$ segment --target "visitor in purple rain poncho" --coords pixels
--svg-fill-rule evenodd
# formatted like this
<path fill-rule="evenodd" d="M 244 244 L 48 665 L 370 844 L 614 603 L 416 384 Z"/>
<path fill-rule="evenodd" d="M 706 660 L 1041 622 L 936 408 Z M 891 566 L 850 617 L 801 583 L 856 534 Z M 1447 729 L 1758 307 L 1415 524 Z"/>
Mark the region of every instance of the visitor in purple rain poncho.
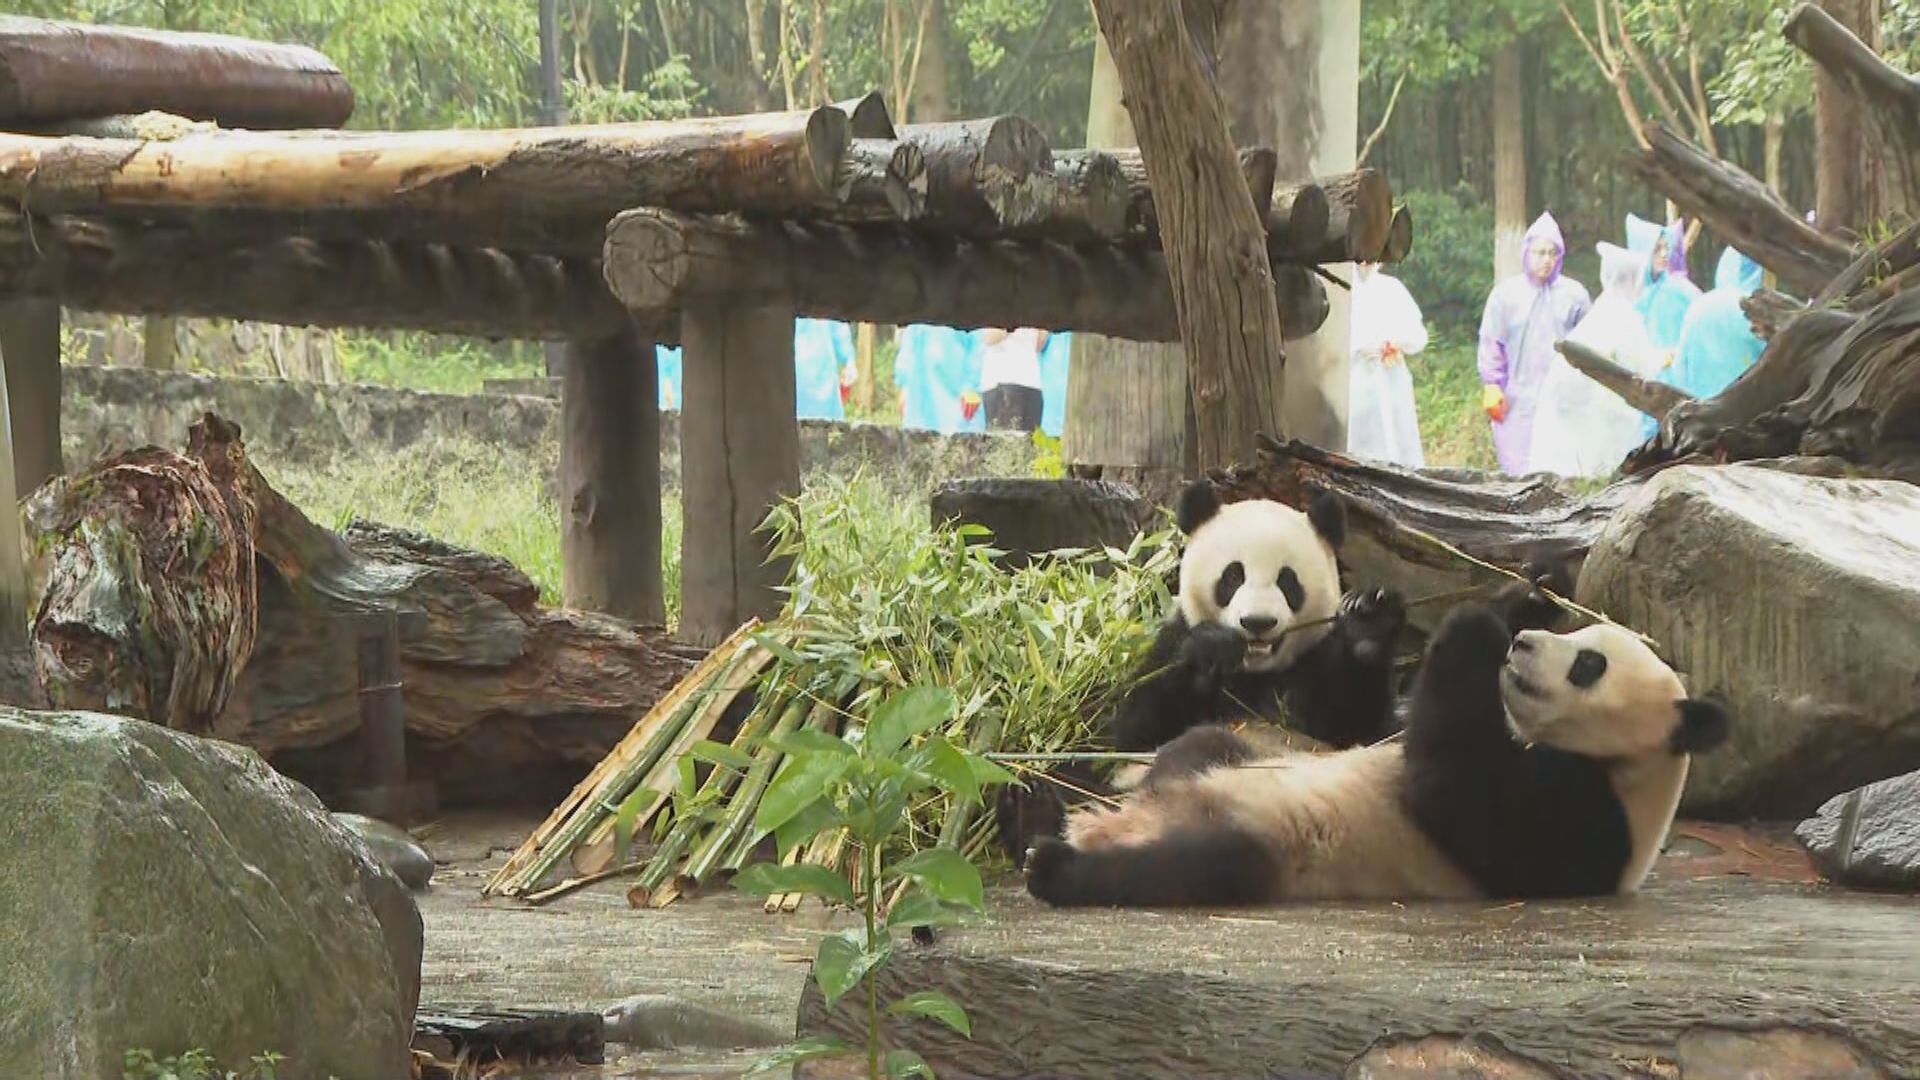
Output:
<path fill-rule="evenodd" d="M 1480 329 L 1478 363 L 1483 389 L 1482 405 L 1491 421 L 1500 470 L 1513 476 L 1528 472 L 1534 417 L 1540 389 L 1555 356 L 1555 344 L 1585 315 L 1591 300 L 1585 287 L 1561 274 L 1566 242 L 1551 214 L 1543 214 L 1528 229 L 1523 239 L 1523 272 L 1497 284 L 1489 296 Z"/>

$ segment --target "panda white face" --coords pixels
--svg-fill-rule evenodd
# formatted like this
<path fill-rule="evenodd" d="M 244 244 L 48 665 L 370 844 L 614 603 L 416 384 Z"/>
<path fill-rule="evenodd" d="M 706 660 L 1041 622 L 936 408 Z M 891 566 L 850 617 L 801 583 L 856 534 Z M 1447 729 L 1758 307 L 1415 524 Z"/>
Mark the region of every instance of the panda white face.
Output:
<path fill-rule="evenodd" d="M 1618 626 L 1599 623 L 1565 634 L 1528 630 L 1516 636 L 1501 676 L 1501 690 L 1510 726 L 1522 742 L 1537 743 L 1597 758 L 1619 760 L 1671 752 L 1677 747 L 1689 698 L 1677 674 L 1638 637 Z"/>
<path fill-rule="evenodd" d="M 1246 634 L 1250 643 L 1244 667 L 1251 672 L 1283 671 L 1330 632 L 1340 598 L 1338 572 L 1333 548 L 1307 515 L 1274 501 L 1248 500 L 1219 507 L 1190 533 L 1180 572 L 1179 605 L 1189 626 L 1211 622 L 1230 626 Z"/>

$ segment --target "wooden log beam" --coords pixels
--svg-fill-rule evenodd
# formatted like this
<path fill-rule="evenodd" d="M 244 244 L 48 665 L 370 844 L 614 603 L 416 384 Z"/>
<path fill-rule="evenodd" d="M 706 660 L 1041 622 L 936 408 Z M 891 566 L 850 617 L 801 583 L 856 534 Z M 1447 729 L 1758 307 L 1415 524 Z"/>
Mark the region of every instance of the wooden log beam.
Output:
<path fill-rule="evenodd" d="M 928 217 L 945 226 L 963 231 L 997 233 L 1000 227 L 1032 226 L 1044 220 L 1054 207 L 1056 183 L 1053 156 L 1044 136 L 1032 123 L 1015 116 L 913 125 L 900 129 L 900 138 L 921 148 L 928 170 Z"/>
<path fill-rule="evenodd" d="M 1385 248 L 1391 236 L 1395 211 L 1391 185 L 1383 174 L 1374 169 L 1360 169 L 1349 173 L 1323 178 L 1318 181 L 1329 202 L 1329 219 L 1324 241 L 1312 251 L 1308 261 L 1321 264 L 1336 264 L 1376 259 Z"/>
<path fill-rule="evenodd" d="M 158 110 L 233 127 L 258 129 L 339 127 L 353 112 L 354 94 L 341 70 L 317 51 L 301 46 L 273 44 L 222 35 L 76 23 L 0 16 L 0 125 L 8 126 L 137 113 Z"/>
<path fill-rule="evenodd" d="M 914 221 L 926 211 L 928 188 L 927 168 L 923 152 L 915 144 L 885 140 L 856 138 L 852 141 L 836 175 L 835 190 L 841 204 L 832 215 L 837 220 Z"/>
<path fill-rule="evenodd" d="M 44 298 L 80 310 L 252 320 L 286 325 L 418 329 L 491 338 L 556 339 L 619 326 L 627 314 L 606 290 L 596 260 L 564 260 L 542 255 L 509 255 L 498 251 L 369 241 L 327 242 L 296 238 L 235 244 L 180 223 L 151 227 L 65 215 L 24 217 L 0 206 L 0 295 Z M 672 325 L 650 329 L 666 341 L 676 340 Z"/>
<path fill-rule="evenodd" d="M 659 409 L 654 345 L 629 325 L 610 334 L 571 340 L 563 373 L 561 451 L 563 597 L 567 607 L 600 612 L 648 625 L 665 626 L 662 560 Z"/>
<path fill-rule="evenodd" d="M 1414 237 L 1412 216 L 1409 208 L 1400 205 L 1394 211 L 1386 242 L 1376 260 L 1382 264 L 1394 264 L 1404 261 L 1412 251 Z"/>
<path fill-rule="evenodd" d="M 1678 206 L 1682 213 L 1701 222 L 1777 275 L 1785 285 L 1808 296 L 1817 294 L 1855 259 L 1849 245 L 1809 224 L 1755 178 L 1735 166 L 1715 158 L 1654 122 L 1642 128 L 1647 147 L 1630 152 L 1626 161 L 1635 173 Z"/>
<path fill-rule="evenodd" d="M 1590 347 L 1574 341 L 1560 340 L 1554 345 L 1571 366 L 1622 398 L 1629 405 L 1656 420 L 1663 419 L 1677 404 L 1694 399 L 1692 395 L 1672 385 L 1640 377 Z"/>
<path fill-rule="evenodd" d="M 3 413 L 11 418 L 14 490 L 22 498 L 63 471 L 60 422 L 61 402 L 60 336 L 62 311 L 56 302 L 29 299 L 0 303 L 0 362 L 4 363 L 8 409 Z"/>
<path fill-rule="evenodd" d="M 1077 249 L 1052 243 L 981 243 L 961 237 L 910 233 L 903 230 L 688 216 L 653 208 L 624 213 L 609 227 L 604 272 L 615 297 L 658 324 L 664 314 L 704 302 L 791 303 L 799 315 L 847 321 L 889 323 L 927 322 L 957 327 L 1031 326 L 1150 341 L 1178 340 L 1179 330 L 1165 258 L 1155 251 L 1114 247 Z M 1301 267 L 1275 266 L 1273 287 L 1288 333 L 1305 337 L 1323 325 L 1328 309 L 1323 285 Z"/>
<path fill-rule="evenodd" d="M 639 204 L 718 212 L 745 208 L 766 215 L 803 215 L 840 205 L 837 180 L 852 138 L 848 114 L 828 105 L 811 111 L 661 122 L 530 129 L 276 135 L 250 132 L 194 132 L 166 142 L 0 134 L 0 195 L 39 212 L 174 212 L 224 210 L 301 218 L 316 229 L 337 218 L 344 235 L 451 242 L 524 251 L 575 251 L 617 212 Z"/>
<path fill-rule="evenodd" d="M 1884 151 L 1883 156 L 1907 206 L 1920 206 L 1920 80 L 1891 66 L 1843 24 L 1817 5 L 1808 3 L 1796 8 L 1783 27 L 1784 36 L 1812 59 L 1851 96 L 1859 101 L 1872 121 Z"/>
<path fill-rule="evenodd" d="M 1283 401 L 1283 334 L 1267 247 L 1266 207 L 1255 205 L 1229 134 L 1224 106 L 1208 75 L 1178 6 L 1149 0 L 1094 0 L 1095 15 L 1110 49 L 1153 190 L 1188 370 L 1194 417 L 1196 458 L 1200 468 L 1219 467 L 1252 454 L 1259 433 L 1279 433 Z"/>
<path fill-rule="evenodd" d="M 1053 206 L 1043 221 L 1025 229 L 1013 230 L 1013 235 L 1069 242 L 1111 242 L 1127 236 L 1129 204 L 1128 178 L 1118 158 L 1105 151 L 1080 150 L 1054 156 L 1055 190 Z"/>
<path fill-rule="evenodd" d="M 834 107 L 848 116 L 850 121 L 850 134 L 857 139 L 897 140 L 898 135 L 882 94 L 877 91 L 871 91 L 863 96 L 836 103 Z"/>
<path fill-rule="evenodd" d="M 1314 250 L 1324 241 L 1331 210 L 1326 193 L 1316 182 L 1276 184 L 1277 154 L 1268 147 L 1248 147 L 1237 152 L 1241 169 L 1256 207 L 1267 206 L 1268 249 L 1277 257 Z M 1137 149 L 1119 149 L 1102 151 L 1076 150 L 1057 152 L 1059 158 L 1070 160 L 1093 154 L 1109 154 L 1118 163 L 1125 182 L 1127 203 L 1125 235 L 1157 247 L 1160 241 L 1158 219 L 1144 161 Z"/>
<path fill-rule="evenodd" d="M 681 422 L 682 489 L 698 495 L 684 500 L 680 638 L 706 646 L 716 645 L 750 618 L 776 616 L 791 559 L 772 557 L 771 536 L 761 528 L 773 506 L 798 493 L 800 479 L 794 355 L 794 307 L 775 301 L 751 305 L 723 298 L 690 304 L 682 313 L 685 399 Z"/>
<path fill-rule="evenodd" d="M 1317 181 L 1278 183 L 1272 192 L 1267 220 L 1269 253 L 1274 256 L 1295 259 L 1320 247 L 1329 235 L 1332 219 L 1332 203 L 1326 191 Z"/>

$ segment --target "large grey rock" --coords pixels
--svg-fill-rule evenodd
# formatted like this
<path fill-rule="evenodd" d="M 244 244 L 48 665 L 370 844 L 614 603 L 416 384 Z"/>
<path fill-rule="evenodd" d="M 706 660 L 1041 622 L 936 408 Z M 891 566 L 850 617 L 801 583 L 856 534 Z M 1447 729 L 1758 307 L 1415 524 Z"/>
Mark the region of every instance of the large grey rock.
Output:
<path fill-rule="evenodd" d="M 1650 635 L 1686 675 L 1692 693 L 1718 694 L 1732 707 L 1734 722 L 1729 744 L 1696 760 L 1682 810 L 1701 816 L 1803 817 L 1834 794 L 1920 766 L 1920 696 L 1914 693 L 1916 665 L 1920 665 L 1920 489 L 1901 482 L 1825 479 L 1738 465 L 1672 468 L 1651 479 L 1611 520 L 1584 562 L 1576 598 Z"/>
<path fill-rule="evenodd" d="M 1816 815 L 1800 824 L 1795 833 L 1823 874 L 1834 880 L 1863 887 L 1920 891 L 1920 772 L 1913 772 L 1837 796 L 1821 806 Z"/>
<path fill-rule="evenodd" d="M 408 892 L 310 793 L 273 773 L 253 754 L 222 743 L 184 736 L 145 722 L 81 713 L 30 713 L 0 708 L 0 994 L 0 1058 L 6 1075 L 46 1080 L 120 1080 L 125 1051 L 145 1048 L 163 1056 L 201 1047 L 229 1066 L 269 1050 L 290 1058 L 279 1074 L 289 1080 L 389 1080 L 407 1075 L 412 1019 L 419 992 L 423 924 Z"/>

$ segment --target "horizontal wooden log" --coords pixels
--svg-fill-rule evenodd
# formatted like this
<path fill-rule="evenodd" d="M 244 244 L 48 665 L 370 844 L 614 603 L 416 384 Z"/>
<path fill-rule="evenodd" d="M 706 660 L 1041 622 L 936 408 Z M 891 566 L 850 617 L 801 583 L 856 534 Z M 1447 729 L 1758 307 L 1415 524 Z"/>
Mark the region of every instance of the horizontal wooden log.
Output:
<path fill-rule="evenodd" d="M 798 315 L 880 323 L 924 322 L 961 328 L 1028 326 L 1148 341 L 1179 340 L 1165 259 L 1154 251 L 1122 248 L 1077 249 L 1053 243 L 977 242 L 961 237 L 820 223 L 752 222 L 736 218 L 704 218 L 645 208 L 623 213 L 609 228 L 604 272 L 615 296 L 653 323 L 693 304 L 724 297 L 745 306 L 791 298 Z M 1325 290 L 1314 276 L 1296 267 L 1275 274 L 1277 298 L 1289 335 L 1307 336 L 1325 322 Z"/>
<path fill-rule="evenodd" d="M 1305 257 L 1307 261 L 1324 265 L 1373 260 L 1385 249 L 1392 231 L 1394 212 L 1391 186 L 1384 175 L 1373 169 L 1361 169 L 1350 173 L 1320 179 L 1317 183 L 1324 191 L 1329 203 L 1329 217 L 1325 239 Z"/>
<path fill-rule="evenodd" d="M 1678 206 L 1683 215 L 1695 218 L 1776 275 L 1788 287 L 1805 295 L 1816 295 L 1854 260 L 1850 245 L 1808 223 L 1754 177 L 1735 166 L 1715 158 L 1654 122 L 1643 128 L 1647 148 L 1630 152 L 1627 161 L 1635 173 Z"/>
<path fill-rule="evenodd" d="M 1664 418 L 1676 405 L 1693 399 L 1687 392 L 1669 384 L 1647 379 L 1637 375 L 1591 348 L 1578 342 L 1562 340 L 1555 347 L 1571 366 L 1614 393 L 1635 409 L 1658 420 Z"/>
<path fill-rule="evenodd" d="M 1278 158 L 1270 148 L 1254 147 L 1239 150 L 1240 166 L 1256 205 L 1269 207 L 1267 220 L 1270 253 L 1279 254 L 1312 251 L 1324 240 L 1330 212 L 1326 193 L 1314 182 L 1281 184 L 1274 179 Z M 1126 237 L 1157 247 L 1160 241 L 1158 221 L 1143 159 L 1136 148 L 1106 151 L 1074 150 L 1058 152 L 1055 156 L 1070 160 L 1098 153 L 1110 154 L 1119 165 L 1127 187 Z"/>
<path fill-rule="evenodd" d="M 974 233 L 997 233 L 1000 226 L 1031 226 L 1044 220 L 1054 205 L 1055 176 L 1053 155 L 1043 134 L 1031 123 L 1014 115 L 994 118 L 912 125 L 900 129 L 900 138 L 918 146 L 925 156 L 929 179 L 928 218 L 943 227 Z"/>
<path fill-rule="evenodd" d="M 1270 202 L 1268 217 L 1269 253 L 1274 256 L 1294 259 L 1316 250 L 1326 241 L 1331 225 L 1331 201 L 1324 188 L 1315 181 L 1276 184 Z"/>
<path fill-rule="evenodd" d="M 1796 8 L 1783 27 L 1784 36 L 1810 57 L 1860 104 L 1873 125 L 1894 187 L 1901 193 L 1901 205 L 1920 208 L 1920 80 L 1893 67 L 1838 20 L 1815 4 L 1807 3 Z"/>
<path fill-rule="evenodd" d="M 1388 234 L 1388 239 L 1376 260 L 1383 264 L 1392 264 L 1404 261 L 1411 252 L 1414 238 L 1412 216 L 1408 207 L 1400 206 L 1395 209 Z"/>
<path fill-rule="evenodd" d="M 163 142 L 0 134 L 0 194 L 47 213 L 230 210 L 299 217 L 321 229 L 332 215 L 354 214 L 342 224 L 356 235 L 567 253 L 592 246 L 613 214 L 639 204 L 703 211 L 749 210 L 768 215 L 799 214 L 839 204 L 836 181 L 852 138 L 848 114 L 830 106 L 809 111 L 663 122 L 513 130 L 269 134 L 246 132 L 197 132 Z"/>
<path fill-rule="evenodd" d="M 1055 191 L 1053 207 L 1042 221 L 1026 229 L 1014 230 L 1014 234 L 1068 242 L 1110 242 L 1126 237 L 1128 220 L 1128 182 L 1119 160 L 1111 153 L 1094 150 L 1055 155 Z"/>
<path fill-rule="evenodd" d="M 912 221 L 922 216 L 926 208 L 928 180 L 924 155 L 918 147 L 910 143 L 876 139 L 855 138 L 842 160 L 835 185 L 840 204 L 832 216 L 837 220 Z"/>
<path fill-rule="evenodd" d="M 898 135 L 882 94 L 877 91 L 871 91 L 863 96 L 837 103 L 834 107 L 849 116 L 851 137 L 858 139 L 896 140 Z"/>
<path fill-rule="evenodd" d="M 273 44 L 222 35 L 87 24 L 0 16 L 0 124 L 8 127 L 158 110 L 233 127 L 260 129 L 339 127 L 351 117 L 354 93 L 339 68 L 317 51 L 301 46 Z"/>
<path fill-rule="evenodd" d="M 252 320 L 286 325 L 411 329 L 513 339 L 556 339 L 616 330 L 627 314 L 606 290 L 597 262 L 433 245 L 392 244 L 375 240 L 325 242 L 296 238 L 235 243 L 186 225 L 142 226 L 67 215 L 32 215 L 0 209 L 0 295 L 44 297 L 81 310 Z M 646 328 L 667 341 L 677 340 L 675 322 Z"/>

